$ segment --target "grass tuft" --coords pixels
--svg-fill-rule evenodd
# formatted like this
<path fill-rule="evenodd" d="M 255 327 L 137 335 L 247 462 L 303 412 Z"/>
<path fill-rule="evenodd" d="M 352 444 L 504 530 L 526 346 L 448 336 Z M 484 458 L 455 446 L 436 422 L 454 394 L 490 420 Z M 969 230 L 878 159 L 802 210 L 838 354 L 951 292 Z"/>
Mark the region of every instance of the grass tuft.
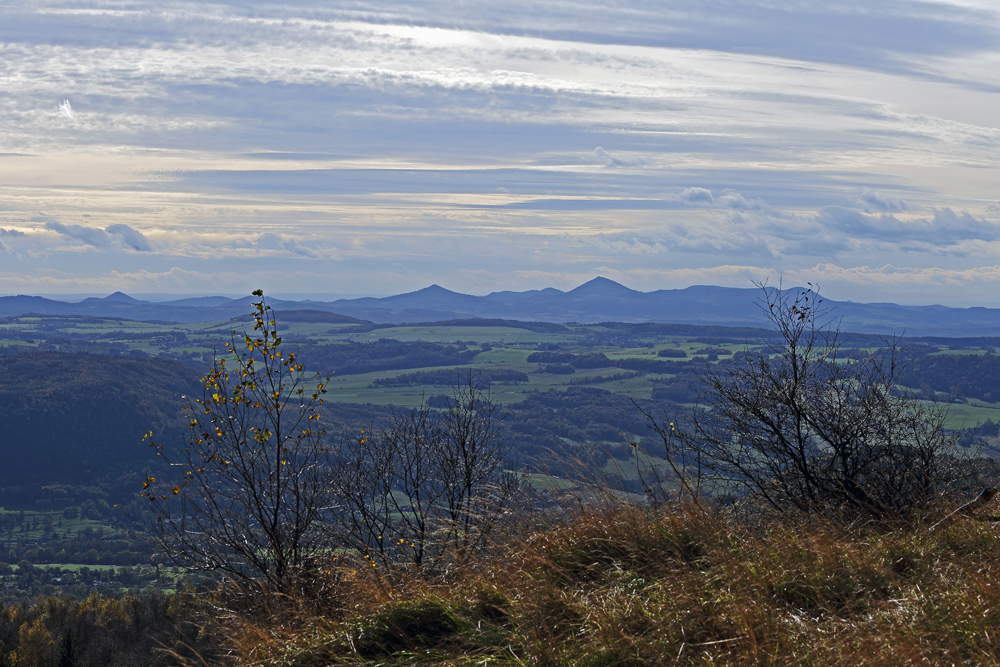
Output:
<path fill-rule="evenodd" d="M 655 665 L 807 665 L 1000 664 L 1000 540 L 997 526 L 967 521 L 933 532 L 921 525 L 844 527 L 832 524 L 805 524 L 779 518 L 746 526 L 726 514 L 681 506 L 661 511 L 624 503 L 601 509 L 578 509 L 574 515 L 493 546 L 488 557 L 458 566 L 445 577 L 429 578 L 408 570 L 382 572 L 370 567 L 344 571 L 316 602 L 284 601 L 266 613 L 216 619 L 213 631 L 229 638 L 238 665 L 316 667 L 324 665 L 581 665 L 587 667 Z"/>
<path fill-rule="evenodd" d="M 432 648 L 446 650 L 453 643 L 463 624 L 456 616 L 450 606 L 441 601 L 432 599 L 421 599 L 392 604 L 363 625 L 354 643 L 358 654 L 364 658 Z"/>

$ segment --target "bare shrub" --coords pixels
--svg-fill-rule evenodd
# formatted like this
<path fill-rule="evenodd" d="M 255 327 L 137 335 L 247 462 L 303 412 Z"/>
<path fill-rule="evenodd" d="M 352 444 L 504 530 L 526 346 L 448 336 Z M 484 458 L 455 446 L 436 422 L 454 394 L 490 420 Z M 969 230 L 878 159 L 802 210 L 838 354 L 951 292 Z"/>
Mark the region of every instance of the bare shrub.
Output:
<path fill-rule="evenodd" d="M 647 417 L 665 447 L 665 455 L 680 491 L 696 498 L 706 492 L 754 498 L 779 511 L 792 509 L 807 513 L 841 511 L 853 516 L 904 517 L 913 514 L 969 476 L 971 453 L 958 447 L 956 435 L 945 427 L 946 409 L 917 400 L 912 394 L 898 390 L 900 339 L 887 339 L 885 348 L 861 356 L 840 353 L 840 330 L 829 318 L 812 288 L 794 293 L 760 285 L 764 294 L 759 302 L 776 335 L 758 352 L 748 350 L 733 362 L 709 367 L 704 376 L 700 404 L 686 419 L 672 422 Z M 664 497 L 665 482 L 648 469 L 646 490 Z"/>
<path fill-rule="evenodd" d="M 460 561 L 482 548 L 521 492 L 521 477 L 507 468 L 513 443 L 502 426 L 502 408 L 469 378 L 455 386 L 447 408 L 439 412 L 424 405 L 411 411 L 395 411 L 386 424 L 367 433 L 355 442 L 345 440 L 341 445 L 332 484 L 338 507 L 332 526 L 338 540 L 372 560 L 388 564 L 402 560 L 433 571 L 452 558 Z"/>

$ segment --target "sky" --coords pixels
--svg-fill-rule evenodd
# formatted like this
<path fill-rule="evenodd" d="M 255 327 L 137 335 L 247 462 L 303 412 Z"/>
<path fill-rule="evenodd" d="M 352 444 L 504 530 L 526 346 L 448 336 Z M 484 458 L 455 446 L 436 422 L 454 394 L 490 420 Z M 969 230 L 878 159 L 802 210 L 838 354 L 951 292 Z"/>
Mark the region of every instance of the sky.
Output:
<path fill-rule="evenodd" d="M 229 2 L 42 0 L 0 4 L 0 294 L 247 294 L 257 287 L 275 295 L 395 294 L 435 284 L 464 293 L 574 287 L 600 274 L 642 291 L 710 284 L 749 288 L 756 281 L 817 285 L 831 299 L 1000 307 L 1000 4 L 994 0 L 825 0 L 607 0 L 602 2 L 491 0 Z"/>

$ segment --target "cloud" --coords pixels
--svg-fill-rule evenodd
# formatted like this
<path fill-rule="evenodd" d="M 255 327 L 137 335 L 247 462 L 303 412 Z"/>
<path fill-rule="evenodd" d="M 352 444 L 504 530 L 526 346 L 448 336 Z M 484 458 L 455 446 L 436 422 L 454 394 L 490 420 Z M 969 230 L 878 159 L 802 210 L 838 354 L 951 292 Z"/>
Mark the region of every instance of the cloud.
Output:
<path fill-rule="evenodd" d="M 598 146 L 593 151 L 594 156 L 607 167 L 611 168 L 615 167 L 626 168 L 641 168 L 651 166 L 655 163 L 648 158 L 640 156 L 620 157 L 614 156 L 605 151 L 602 147 Z"/>
<path fill-rule="evenodd" d="M 58 105 L 57 105 L 56 109 L 65 117 L 71 119 L 75 119 L 75 113 L 68 99 L 66 99 Z"/>
<path fill-rule="evenodd" d="M 945 207 L 933 210 L 930 216 L 875 214 L 841 206 L 827 206 L 814 213 L 778 210 L 761 201 L 731 190 L 715 196 L 707 188 L 691 187 L 670 196 L 672 200 L 702 209 L 695 217 L 674 212 L 656 228 L 640 233 L 628 232 L 590 237 L 588 245 L 621 255 L 654 254 L 666 251 L 724 257 L 753 257 L 767 262 L 807 257 L 835 257 L 845 259 L 861 256 L 872 258 L 872 252 L 885 258 L 894 253 L 909 253 L 956 258 L 1000 253 L 1000 223 Z"/>
<path fill-rule="evenodd" d="M 861 190 L 857 200 L 858 205 L 868 212 L 898 212 L 910 210 L 905 201 L 897 198 L 885 197 L 875 190 L 865 188 Z"/>
<path fill-rule="evenodd" d="M 724 190 L 720 196 L 716 198 L 716 204 L 732 209 L 747 210 L 762 210 L 768 207 L 762 199 L 747 199 L 742 193 L 731 190 Z"/>
<path fill-rule="evenodd" d="M 65 225 L 61 223 L 53 221 L 45 222 L 45 228 L 49 230 L 76 240 L 81 241 L 85 244 L 95 247 L 102 248 L 110 246 L 112 241 L 111 235 L 102 229 L 77 225 Z"/>
<path fill-rule="evenodd" d="M 917 219 L 903 220 L 888 214 L 871 215 L 855 210 L 837 206 L 828 206 L 819 211 L 817 219 L 822 225 L 849 238 L 873 240 L 905 249 L 928 251 L 955 250 L 954 246 L 970 241 L 1000 241 L 1000 224 L 977 218 L 966 212 L 956 213 L 948 207 L 935 210 L 931 219 Z"/>
<path fill-rule="evenodd" d="M 123 244 L 137 251 L 144 252 L 151 251 L 151 247 L 147 239 L 142 233 L 126 224 L 119 223 L 110 225 L 104 230 L 108 233 L 118 237 Z"/>
<path fill-rule="evenodd" d="M 1000 240 L 1000 224 L 994 223 L 984 219 L 978 219 L 966 212 L 956 213 L 949 207 L 935 209 L 932 221 L 933 226 L 938 230 L 944 230 L 951 238 L 967 240 Z"/>
<path fill-rule="evenodd" d="M 250 242 L 252 246 L 263 249 L 278 250 L 284 250 L 300 256 L 314 258 L 318 256 L 313 250 L 303 245 L 293 238 L 282 234 L 268 233 L 263 233 Z"/>
<path fill-rule="evenodd" d="M 680 201 L 693 204 L 702 203 L 710 204 L 714 203 L 714 198 L 710 190 L 699 187 L 688 187 L 678 194 L 673 196 Z"/>
<path fill-rule="evenodd" d="M 151 247 L 143 234 L 126 224 L 114 224 L 104 229 L 79 225 L 67 225 L 54 221 L 45 222 L 45 228 L 67 237 L 80 241 L 87 245 L 97 248 L 125 247 L 142 252 L 151 251 Z"/>
<path fill-rule="evenodd" d="M 633 235 L 621 234 L 610 235 L 606 234 L 601 234 L 585 240 L 585 244 L 591 246 L 608 253 L 631 255 L 654 255 L 669 251 L 668 247 L 658 240 L 642 239 Z"/>
<path fill-rule="evenodd" d="M 781 214 L 749 210 L 727 209 L 716 215 L 701 215 L 694 219 L 674 218 L 663 221 L 659 227 L 639 233 L 629 232 L 596 235 L 582 240 L 583 245 L 599 249 L 607 256 L 612 253 L 622 256 L 653 255 L 671 252 L 692 255 L 736 257 L 765 259 L 769 261 L 809 245 L 804 239 L 810 237 L 815 230 L 811 229 L 809 221 Z"/>
<path fill-rule="evenodd" d="M 723 189 L 718 197 L 714 196 L 710 189 L 695 186 L 686 188 L 679 193 L 670 193 L 663 198 L 667 201 L 674 201 L 692 205 L 704 205 L 712 207 L 745 210 L 763 210 L 769 208 L 765 202 L 759 198 L 751 199 L 746 198 L 743 194 L 735 190 Z"/>
<path fill-rule="evenodd" d="M 14 252 L 10 245 L 3 240 L 5 238 L 11 238 L 26 237 L 25 233 L 14 229 L 10 229 L 0 228 L 0 252 L 10 253 Z"/>
<path fill-rule="evenodd" d="M 815 279 L 860 285 L 900 286 L 927 285 L 957 286 L 988 283 L 993 284 L 1000 283 L 1000 265 L 985 266 L 960 269 L 950 269 L 938 267 L 903 267 L 887 264 L 880 267 L 863 266 L 843 267 L 828 263 L 821 263 L 811 268 L 797 270 L 796 274 L 803 276 L 811 276 Z"/>

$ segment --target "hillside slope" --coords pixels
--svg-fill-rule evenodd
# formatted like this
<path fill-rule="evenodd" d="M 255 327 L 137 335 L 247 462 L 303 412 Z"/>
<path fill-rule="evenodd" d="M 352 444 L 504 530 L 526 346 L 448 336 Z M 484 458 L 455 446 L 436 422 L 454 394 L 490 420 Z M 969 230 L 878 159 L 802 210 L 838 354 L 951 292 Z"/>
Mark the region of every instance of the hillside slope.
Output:
<path fill-rule="evenodd" d="M 142 441 L 143 434 L 151 430 L 165 438 L 182 438 L 185 431 L 181 410 L 187 401 L 181 396 L 199 391 L 198 371 L 176 361 L 97 355 L 44 352 L 0 356 L 0 490 L 17 495 L 18 487 L 59 484 L 73 485 L 101 483 L 142 469 L 152 456 Z"/>

